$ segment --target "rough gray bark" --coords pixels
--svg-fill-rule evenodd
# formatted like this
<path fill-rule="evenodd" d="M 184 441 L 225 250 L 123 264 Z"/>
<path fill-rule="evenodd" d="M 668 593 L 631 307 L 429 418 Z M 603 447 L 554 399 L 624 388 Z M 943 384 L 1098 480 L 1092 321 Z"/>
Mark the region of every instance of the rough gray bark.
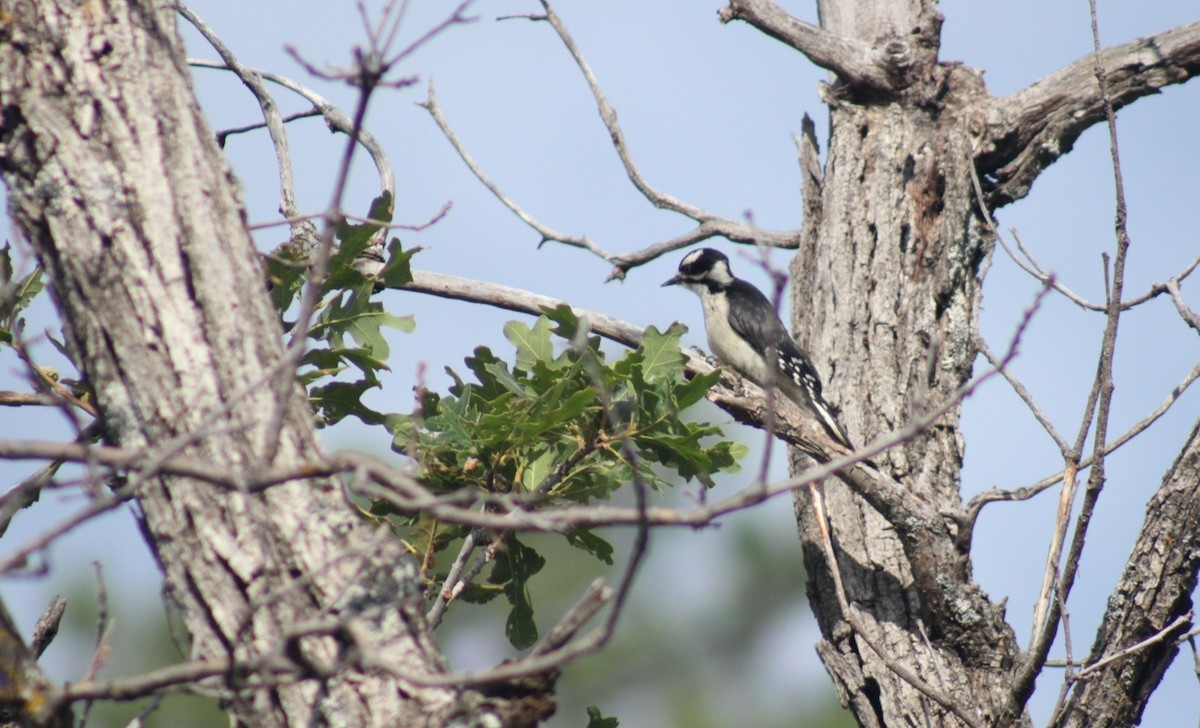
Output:
<path fill-rule="evenodd" d="M 793 329 L 822 369 L 828 392 L 843 408 L 843 421 L 860 444 L 885 435 L 944 402 L 969 379 L 975 356 L 981 263 L 991 254 L 992 241 L 978 211 L 971 173 L 977 169 L 989 208 L 1024 197 L 1036 176 L 1066 151 L 1085 128 L 1105 118 L 1090 56 L 1003 100 L 991 96 L 974 70 L 938 61 L 941 19 L 931 1 L 820 0 L 820 27 L 797 21 L 768 0 L 731 0 L 721 19 L 746 21 L 834 73 L 822 93 L 830 109 L 831 139 L 823 173 L 816 169 L 815 138 L 801 139 L 806 221 L 793 269 Z M 910 526 L 868 502 L 845 478 L 826 482 L 825 494 L 841 578 L 865 635 L 850 626 L 839 607 L 808 494 L 797 494 L 796 507 L 810 580 L 810 597 L 825 639 L 817 648 L 844 702 L 863 726 L 916 725 L 1027 724 L 1026 691 L 1014 678 L 1030 657 L 1022 653 L 1002 611 L 972 582 L 968 536 L 959 540 L 951 517 L 944 528 L 930 527 L 922 548 L 913 549 Z M 1147 549 L 1163 548 L 1162 528 L 1183 539 L 1160 509 L 1153 509 L 1143 535 L 1153 543 L 1134 555 L 1092 656 L 1112 654 L 1188 611 L 1197 565 L 1191 556 L 1159 561 L 1144 585 L 1135 578 L 1147 565 Z M 1200 24 L 1191 24 L 1102 52 L 1111 98 L 1117 107 L 1200 73 Z M 959 483 L 963 445 L 956 408 L 915 439 L 876 458 L 885 471 L 946 515 L 961 512 Z M 1106 693 L 1097 677 L 1072 703 L 1099 706 L 1092 714 L 1136 718 L 1171 656 L 1150 654 L 1136 684 Z M 1150 617 L 1121 597 L 1150 590 L 1162 596 Z M 965 715 L 953 716 L 949 702 Z"/>
<path fill-rule="evenodd" d="M 860 443 L 885 435 L 950 398 L 972 371 L 978 264 L 991 250 L 973 209 L 970 129 L 986 96 L 976 76 L 962 67 L 939 68 L 926 60 L 908 99 L 886 104 L 834 103 L 826 173 L 821 183 L 821 215 L 804 239 L 793 266 L 797 330 L 815 332 L 806 345 L 837 364 L 826 379 L 843 404 L 845 422 Z M 934 724 L 960 724 L 887 666 L 887 659 L 901 662 L 983 723 L 1001 712 L 1006 700 L 1007 673 L 1019 650 L 1002 612 L 972 582 L 968 557 L 956 548 L 950 528 L 937 534 L 946 558 L 933 565 L 914 563 L 887 519 L 843 483 L 830 482 L 825 491 L 849 602 L 863 606 L 876 643 L 886 646 L 886 657 L 878 655 L 845 628 L 825 567 L 820 538 L 804 495 L 797 498 L 815 607 L 827 641 L 819 647 L 841 695 L 864 725 L 898 725 L 934 712 Z M 879 458 L 891 476 L 941 510 L 958 511 L 962 446 L 956 407 L 928 431 Z"/>
<path fill-rule="evenodd" d="M 10 194 L 12 212 L 44 264 L 77 361 L 94 389 L 108 440 L 155 455 L 183 454 L 248 472 L 273 466 L 294 467 L 319 449 L 303 392 L 297 385 L 277 391 L 282 331 L 268 301 L 234 180 L 195 103 L 170 4 L 145 0 L 89 2 L 28 0 L 0 3 L 0 166 Z M 347 505 L 337 482 L 327 479 L 296 480 L 255 495 L 183 477 L 161 477 L 149 466 L 131 473 L 147 536 L 162 566 L 170 596 L 190 632 L 192 659 L 243 663 L 225 681 L 225 700 L 235 719 L 244 725 L 476 725 L 487 711 L 478 692 L 424 687 L 397 678 L 397 673 L 435 673 L 445 668 L 423 625 L 415 569 L 395 539 L 376 535 Z M 366 649 L 385 657 L 389 669 L 365 670 L 358 659 Z M 268 413 L 284 408 L 278 432 L 270 431 Z M 333 624 L 339 629 L 299 631 L 304 623 Z M 293 676 L 278 682 L 268 679 L 279 669 Z"/>
<path fill-rule="evenodd" d="M 1200 426 L 1193 430 L 1184 448 L 1147 507 L 1146 518 L 1118 586 L 1111 598 L 1086 664 L 1093 664 L 1158 634 L 1191 609 L 1200 561 L 1200 432 Z M 1109 662 L 1072 692 L 1064 711 L 1053 724 L 1078 728 L 1133 725 L 1139 722 L 1146 703 L 1179 649 L 1168 638 L 1126 657 Z M 1192 626 L 1188 622 L 1176 628 L 1169 636 L 1177 637 Z"/>

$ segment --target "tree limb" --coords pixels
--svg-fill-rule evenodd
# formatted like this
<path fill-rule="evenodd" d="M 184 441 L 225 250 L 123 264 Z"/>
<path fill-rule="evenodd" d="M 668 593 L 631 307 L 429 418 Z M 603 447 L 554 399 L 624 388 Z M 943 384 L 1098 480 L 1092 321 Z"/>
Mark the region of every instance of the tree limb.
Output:
<path fill-rule="evenodd" d="M 1016 93 L 993 101 L 989 124 L 990 148 L 977 158 L 978 167 L 988 181 L 987 200 L 993 209 L 1023 198 L 1041 172 L 1070 149 L 1084 130 L 1105 119 L 1104 102 L 1095 79 L 1096 54 L 1088 54 Z M 1101 51 L 1098 58 L 1107 76 L 1109 97 L 1115 110 L 1142 97 L 1157 93 L 1165 86 L 1184 82 L 1200 73 L 1200 20 Z"/>
<path fill-rule="evenodd" d="M 719 11 L 719 19 L 724 23 L 739 20 L 746 22 L 767 35 L 801 52 L 817 65 L 832 72 L 847 85 L 882 90 L 890 89 L 892 84 L 885 67 L 870 60 L 873 56 L 871 48 L 860 42 L 796 19 L 770 0 L 731 0 L 730 4 Z"/>
<path fill-rule="evenodd" d="M 1200 564 L 1200 533 L 1195 526 L 1200 520 L 1200 424 L 1193 429 L 1185 446 L 1148 505 L 1146 518 L 1125 566 L 1119 585 L 1111 597 L 1088 662 L 1093 665 L 1086 680 L 1077 683 L 1062 716 L 1053 725 L 1068 726 L 1096 725 L 1102 715 L 1109 725 L 1134 725 L 1139 721 L 1146 701 L 1177 653 L 1178 645 L 1173 641 L 1153 643 L 1136 652 L 1122 654 L 1124 649 L 1158 633 L 1191 610 Z M 1120 655 L 1120 659 L 1105 661 L 1108 655 Z"/>

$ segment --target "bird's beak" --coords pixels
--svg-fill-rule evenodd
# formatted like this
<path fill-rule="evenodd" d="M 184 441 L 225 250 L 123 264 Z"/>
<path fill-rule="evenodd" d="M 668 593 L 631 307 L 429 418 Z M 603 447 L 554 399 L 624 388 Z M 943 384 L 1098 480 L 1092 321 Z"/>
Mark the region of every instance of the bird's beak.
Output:
<path fill-rule="evenodd" d="M 677 274 L 662 284 L 660 285 L 663 287 L 680 284 L 681 280 Z"/>

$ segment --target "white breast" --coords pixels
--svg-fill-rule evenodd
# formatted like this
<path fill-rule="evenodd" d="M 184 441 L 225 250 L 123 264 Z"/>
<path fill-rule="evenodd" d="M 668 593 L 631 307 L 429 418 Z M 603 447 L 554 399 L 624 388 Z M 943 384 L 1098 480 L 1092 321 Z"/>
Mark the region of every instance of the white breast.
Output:
<path fill-rule="evenodd" d="M 709 346 L 720 362 L 761 386 L 766 386 L 766 382 L 770 379 L 761 354 L 750 347 L 730 326 L 728 318 L 728 300 L 722 296 L 714 296 L 705 289 L 700 292 L 704 314 L 706 330 Z"/>

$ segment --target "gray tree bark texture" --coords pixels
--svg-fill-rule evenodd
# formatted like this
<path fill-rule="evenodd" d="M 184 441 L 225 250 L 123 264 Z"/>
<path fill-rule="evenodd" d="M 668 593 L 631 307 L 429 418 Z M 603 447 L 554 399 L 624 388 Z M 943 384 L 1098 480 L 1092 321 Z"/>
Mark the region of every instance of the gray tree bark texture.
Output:
<path fill-rule="evenodd" d="M 303 391 L 297 385 L 277 386 L 283 333 L 264 293 L 264 280 L 245 220 L 237 185 L 199 110 L 176 32 L 173 4 L 154 0 L 6 0 L 0 4 L 0 164 L 10 195 L 12 212 L 46 267 L 75 357 L 94 389 L 107 435 L 114 443 L 166 456 L 185 453 L 232 470 L 295 466 L 319 448 Z M 424 626 L 416 570 L 390 533 L 381 538 L 349 508 L 337 483 L 329 479 L 296 480 L 255 495 L 180 477 L 157 477 L 150 466 L 133 474 L 144 529 L 164 572 L 168 593 L 190 633 L 193 660 L 222 659 L 262 668 L 239 670 L 228 675 L 227 708 L 241 725 L 439 726 L 520 723 L 473 691 L 423 687 L 397 678 L 406 670 L 425 675 L 446 669 Z M 390 670 L 366 670 L 352 658 L 360 646 L 386 654 Z M 355 636 L 301 628 L 321 622 L 342 625 Z M 274 664 L 301 678 L 273 681 Z M 281 410 L 275 432 L 264 415 Z"/>
<path fill-rule="evenodd" d="M 820 191 L 820 213 L 806 220 L 806 234 L 793 265 L 795 330 L 826 333 L 804 343 L 837 366 L 826 378 L 844 406 L 845 422 L 858 441 L 868 441 L 893 431 L 949 398 L 970 376 L 976 352 L 973 346 L 979 263 L 990 253 L 991 243 L 976 213 L 970 173 L 980 111 L 987 96 L 978 78 L 966 68 L 937 66 L 930 49 L 907 47 L 926 56 L 913 58 L 915 81 L 895 103 L 863 103 L 830 95 L 832 135 Z M 932 712 L 936 724 L 960 724 L 887 666 L 890 659 L 912 667 L 921 678 L 986 724 L 1004 711 L 1009 673 L 1020 650 L 1000 608 L 985 597 L 971 580 L 969 557 L 956 548 L 943 549 L 947 561 L 915 568 L 888 520 L 843 484 L 831 481 L 825 489 L 840 569 L 850 603 L 862 605 L 873 638 L 887 653 L 880 656 L 844 627 L 806 493 L 797 499 L 814 607 L 827 639 L 819 649 L 841 695 L 864 726 L 923 724 Z M 879 464 L 907 488 L 942 509 L 960 510 L 959 481 L 963 448 L 956 407 L 929 430 L 883 455 Z M 925 38 L 936 38 L 937 20 L 930 16 L 909 19 Z M 947 529 L 939 538 L 949 546 L 954 534 Z M 932 577 L 918 583 L 916 571 Z"/>
<path fill-rule="evenodd" d="M 823 171 L 810 129 L 800 140 L 806 213 L 800 250 L 792 262 L 792 328 L 817 363 L 852 435 L 860 444 L 886 435 L 941 404 L 969 380 L 975 358 L 981 263 L 991 255 L 992 238 L 979 211 L 972 173 L 978 173 L 989 210 L 1025 196 L 1035 178 L 1106 112 L 1090 56 L 1006 99 L 991 97 L 976 71 L 938 60 L 941 20 L 933 1 L 818 0 L 820 28 L 794 19 L 768 0 L 733 0 L 721 14 L 723 21 L 742 20 L 803 53 L 833 74 L 823 93 L 830 110 L 831 137 Z M 858 630 L 843 616 L 808 493 L 797 493 L 796 509 L 810 582 L 810 598 L 825 639 L 817 647 L 842 699 L 863 726 L 936 725 L 1029 725 L 1025 704 L 1042 657 L 1023 653 L 1002 611 L 972 582 L 969 539 L 952 526 L 928 528 L 927 548 L 915 548 L 901 536 L 912 528 L 867 504 L 846 478 L 823 485 L 838 567 Z M 1155 500 L 1093 648 L 1092 661 L 1137 643 L 1189 612 L 1200 559 L 1196 554 L 1195 433 Z M 1072 694 L 1056 721 L 1067 726 L 1135 724 L 1176 650 L 1169 643 L 1115 662 Z M 1113 108 L 1200 73 L 1200 24 L 1194 23 L 1102 52 Z M 957 407 L 918 437 L 876 458 L 885 471 L 940 513 L 959 513 L 963 444 Z M 794 467 L 807 467 L 807 459 L 796 455 Z"/>

